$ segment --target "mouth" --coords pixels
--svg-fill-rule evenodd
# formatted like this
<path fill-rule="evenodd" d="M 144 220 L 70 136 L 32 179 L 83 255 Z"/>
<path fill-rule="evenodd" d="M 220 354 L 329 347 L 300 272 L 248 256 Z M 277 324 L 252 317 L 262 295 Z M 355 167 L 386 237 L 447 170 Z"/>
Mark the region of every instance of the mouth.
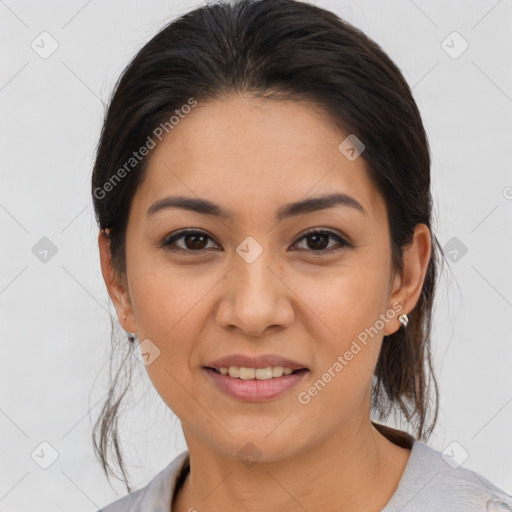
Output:
<path fill-rule="evenodd" d="M 286 397 L 310 371 L 306 368 L 293 368 L 275 365 L 266 367 L 212 366 L 205 366 L 203 369 L 216 389 L 229 398 L 244 402 L 266 402 Z"/>
<path fill-rule="evenodd" d="M 266 380 L 277 379 L 285 376 L 308 372 L 308 368 L 301 368 L 293 369 L 289 367 L 277 366 L 268 366 L 259 368 L 249 367 L 230 366 L 210 367 L 203 367 L 206 369 L 214 372 L 220 375 L 228 376 L 235 379 L 246 380 Z"/>

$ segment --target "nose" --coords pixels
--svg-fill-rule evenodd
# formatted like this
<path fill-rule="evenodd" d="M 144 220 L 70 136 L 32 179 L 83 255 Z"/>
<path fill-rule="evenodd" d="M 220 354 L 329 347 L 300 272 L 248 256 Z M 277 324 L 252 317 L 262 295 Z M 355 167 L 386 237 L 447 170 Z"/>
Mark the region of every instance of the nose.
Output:
<path fill-rule="evenodd" d="M 249 336 L 263 336 L 267 330 L 285 328 L 290 325 L 294 318 L 293 299 L 293 293 L 286 284 L 284 277 L 275 262 L 270 256 L 270 250 L 263 250 L 255 260 L 246 259 L 238 253 L 234 254 L 232 267 L 225 277 L 225 285 L 220 303 L 217 312 L 217 321 L 220 326 L 229 330 L 239 329 Z"/>

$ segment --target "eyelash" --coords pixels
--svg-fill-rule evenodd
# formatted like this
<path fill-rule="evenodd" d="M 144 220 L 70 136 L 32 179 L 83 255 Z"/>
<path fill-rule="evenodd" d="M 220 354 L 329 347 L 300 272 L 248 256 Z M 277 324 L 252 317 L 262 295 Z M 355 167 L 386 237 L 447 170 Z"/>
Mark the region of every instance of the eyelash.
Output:
<path fill-rule="evenodd" d="M 349 243 L 337 233 L 329 229 L 321 229 L 313 228 L 304 232 L 294 245 L 299 242 L 313 235 L 326 235 L 331 238 L 336 239 L 340 246 L 335 249 L 323 249 L 319 250 L 305 249 L 306 251 L 323 254 L 330 254 L 338 251 L 346 247 L 351 247 L 353 246 Z M 192 253 L 196 252 L 200 253 L 207 249 L 191 250 L 176 246 L 175 242 L 183 238 L 188 235 L 202 235 L 212 240 L 212 238 L 205 232 L 193 229 L 187 229 L 163 240 L 161 247 L 168 250 Z"/>

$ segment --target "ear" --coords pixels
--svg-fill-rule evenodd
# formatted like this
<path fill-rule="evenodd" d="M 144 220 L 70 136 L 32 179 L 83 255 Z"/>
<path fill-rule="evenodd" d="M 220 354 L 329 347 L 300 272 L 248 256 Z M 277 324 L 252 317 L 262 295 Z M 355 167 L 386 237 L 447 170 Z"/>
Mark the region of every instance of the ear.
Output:
<path fill-rule="evenodd" d="M 113 302 L 116 309 L 119 322 L 122 327 L 127 331 L 134 333 L 137 331 L 129 291 L 127 284 L 127 280 L 121 278 L 115 271 L 112 262 L 110 247 L 110 241 L 104 230 L 100 230 L 98 238 L 98 242 L 100 254 L 101 269 L 104 280 L 106 284 L 109 295 Z M 124 319 L 126 314 L 126 322 Z"/>
<path fill-rule="evenodd" d="M 431 254 L 431 238 L 430 231 L 425 224 L 417 224 L 415 228 L 413 240 L 410 246 L 406 247 L 403 252 L 403 269 L 402 273 L 397 271 L 393 279 L 392 291 L 390 296 L 388 308 L 392 309 L 396 311 L 396 320 L 387 323 L 384 329 L 384 335 L 390 335 L 397 331 L 400 327 L 398 317 L 404 313 L 408 314 L 413 310 L 420 296 L 429 262 Z"/>

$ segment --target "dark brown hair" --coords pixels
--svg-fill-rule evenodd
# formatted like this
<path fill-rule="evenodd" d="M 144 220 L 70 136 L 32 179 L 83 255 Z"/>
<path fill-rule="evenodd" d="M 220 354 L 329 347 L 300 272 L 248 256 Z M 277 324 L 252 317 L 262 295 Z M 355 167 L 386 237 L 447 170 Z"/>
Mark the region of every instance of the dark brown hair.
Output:
<path fill-rule="evenodd" d="M 100 229 L 110 228 L 110 248 L 116 273 L 122 278 L 125 274 L 125 234 L 131 201 L 145 174 L 148 157 L 143 158 L 127 170 L 132 153 L 153 138 L 157 128 L 191 100 L 205 102 L 233 92 L 249 93 L 255 97 L 306 100 L 323 112 L 347 134 L 355 134 L 365 145 L 363 156 L 371 179 L 384 199 L 387 207 L 394 269 L 402 269 L 402 250 L 411 243 L 415 225 L 423 222 L 431 230 L 432 202 L 430 187 L 430 149 L 422 121 L 411 91 L 399 69 L 381 48 L 361 31 L 327 10 L 297 0 L 243 0 L 236 2 L 217 2 L 197 8 L 170 22 L 139 51 L 118 80 L 105 117 L 92 176 L 92 191 L 96 218 Z M 374 376 L 372 412 L 382 420 L 395 411 L 408 422 L 418 439 L 427 439 L 437 421 L 438 392 L 431 361 L 431 320 L 438 265 L 443 250 L 432 233 L 432 253 L 419 299 L 409 318 L 409 325 L 384 339 Z M 110 470 L 108 447 L 112 446 L 129 492 L 117 431 L 118 413 L 129 384 L 120 391 L 121 370 L 127 364 L 125 356 L 119 369 L 112 378 L 110 391 L 94 427 L 93 444 L 106 475 Z M 131 371 L 123 370 L 130 381 Z M 127 352 L 130 344 L 123 340 Z"/>

